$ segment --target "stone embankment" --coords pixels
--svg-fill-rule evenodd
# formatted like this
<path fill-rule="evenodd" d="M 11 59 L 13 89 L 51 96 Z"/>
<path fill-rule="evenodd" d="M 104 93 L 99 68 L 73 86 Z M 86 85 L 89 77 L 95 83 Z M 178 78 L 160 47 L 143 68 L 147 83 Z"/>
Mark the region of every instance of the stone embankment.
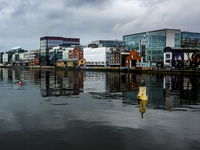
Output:
<path fill-rule="evenodd" d="M 156 69 L 138 69 L 122 67 L 93 67 L 75 68 L 66 68 L 50 66 L 32 66 L 28 67 L 24 67 L 26 68 L 35 69 L 48 69 L 65 70 L 77 70 L 94 71 L 99 71 L 116 72 L 122 72 L 139 73 L 157 74 L 166 74 L 183 75 L 200 75 L 200 69 L 191 69 L 183 70 L 169 69 L 171 70 L 160 69 L 154 70 Z M 0 66 L 0 68 L 24 68 L 23 65 L 22 67 L 4 66 Z"/>
<path fill-rule="evenodd" d="M 167 69 L 169 70 L 161 69 L 156 69 L 158 70 L 152 69 L 138 69 L 123 67 L 92 67 L 76 68 L 64 68 L 49 66 L 43 66 L 41 67 L 29 67 L 33 69 L 33 68 L 50 69 L 54 69 L 71 70 L 78 70 L 95 71 L 99 71 L 116 72 L 125 72 L 136 73 L 140 73 L 157 74 L 166 74 L 183 75 L 200 75 L 200 69 L 193 70 L 189 69 L 185 70 Z"/>

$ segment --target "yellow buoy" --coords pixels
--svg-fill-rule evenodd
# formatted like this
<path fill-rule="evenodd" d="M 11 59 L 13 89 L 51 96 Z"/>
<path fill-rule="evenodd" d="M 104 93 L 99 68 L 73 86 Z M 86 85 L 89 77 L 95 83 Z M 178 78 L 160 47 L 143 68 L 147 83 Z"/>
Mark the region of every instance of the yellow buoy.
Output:
<path fill-rule="evenodd" d="M 137 96 L 137 99 L 140 100 L 148 100 L 148 97 L 146 93 L 146 86 L 140 86 L 139 88 L 139 92 Z"/>
<path fill-rule="evenodd" d="M 141 118 L 143 119 L 143 114 L 146 113 L 147 102 L 149 101 L 146 100 L 138 100 L 138 102 L 139 110 L 141 114 Z"/>

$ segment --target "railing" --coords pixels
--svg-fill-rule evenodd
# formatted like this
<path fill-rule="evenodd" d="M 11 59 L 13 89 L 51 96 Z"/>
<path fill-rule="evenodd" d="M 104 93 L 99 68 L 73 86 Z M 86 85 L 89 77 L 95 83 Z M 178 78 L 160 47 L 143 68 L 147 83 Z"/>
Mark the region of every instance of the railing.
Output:
<path fill-rule="evenodd" d="M 50 58 L 51 61 L 53 57 L 54 57 L 55 53 L 53 53 L 53 54 Z"/>

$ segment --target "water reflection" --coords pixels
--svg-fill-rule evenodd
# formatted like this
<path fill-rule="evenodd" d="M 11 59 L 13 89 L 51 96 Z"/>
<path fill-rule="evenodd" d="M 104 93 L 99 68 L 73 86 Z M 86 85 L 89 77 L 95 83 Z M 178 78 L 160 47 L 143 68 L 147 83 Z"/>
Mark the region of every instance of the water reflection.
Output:
<path fill-rule="evenodd" d="M 40 84 L 41 74 L 40 75 L 40 70 L 36 69 L 36 70 L 23 69 L 15 68 L 16 69 L 8 68 L 0 68 L 0 81 L 3 82 L 7 82 L 11 84 L 15 84 L 20 82 L 20 80 L 23 84 L 28 83 L 37 84 L 35 85 Z"/>
<path fill-rule="evenodd" d="M 91 93 L 94 100 L 95 99 L 99 99 L 106 100 L 104 99 L 120 100 L 124 106 L 138 105 L 137 96 L 139 91 L 139 87 L 142 85 L 142 81 L 144 81 L 147 88 L 146 92 L 148 96 L 148 107 L 158 109 L 174 110 L 174 108 L 180 108 L 184 110 L 190 107 L 187 105 L 198 105 L 200 100 L 199 101 L 200 93 L 200 80 L 199 76 L 185 76 L 155 75 L 122 73 L 108 72 L 92 72 L 63 70 L 59 70 L 19 69 L 12 69 L 0 68 L 0 82 L 5 82 L 11 84 L 17 84 L 21 82 L 25 89 L 27 87 L 24 85 L 40 85 L 40 90 L 42 97 L 52 97 L 78 95 L 81 93 Z"/>
<path fill-rule="evenodd" d="M 143 114 L 146 113 L 146 109 L 148 101 L 146 100 L 138 100 L 139 112 L 141 113 L 141 117 L 143 120 Z"/>
<path fill-rule="evenodd" d="M 199 102 L 199 92 L 200 86 L 199 77 L 197 76 L 164 76 L 163 81 L 163 88 L 165 100 L 165 108 L 169 110 L 170 110 L 175 107 L 188 107 L 185 105 L 189 105 L 196 104 Z"/>
<path fill-rule="evenodd" d="M 12 69 L 0 68 L 0 141 L 1 149 L 28 149 L 101 149 L 129 150 L 136 149 L 179 149 L 183 150 L 200 148 L 199 135 L 200 128 L 199 125 L 200 102 L 199 93 L 200 85 L 198 76 L 171 76 L 139 74 L 104 72 L 93 72 L 61 70 L 17 69 Z M 143 86 L 142 81 L 144 81 L 148 100 L 138 100 L 139 87 Z M 20 88 L 18 82 L 23 82 Z"/>
<path fill-rule="evenodd" d="M 59 70 L 55 71 L 43 70 L 41 72 L 41 94 L 43 97 L 52 96 L 65 96 L 74 95 L 78 95 L 82 92 L 83 86 L 83 82 L 85 74 L 83 71 L 65 71 Z"/>
<path fill-rule="evenodd" d="M 146 113 L 146 109 L 148 100 L 148 96 L 146 92 L 146 87 L 144 81 L 142 82 L 142 86 L 139 87 L 139 92 L 137 96 L 138 103 L 139 107 L 139 110 L 141 114 L 141 118 L 143 119 L 143 114 Z"/>

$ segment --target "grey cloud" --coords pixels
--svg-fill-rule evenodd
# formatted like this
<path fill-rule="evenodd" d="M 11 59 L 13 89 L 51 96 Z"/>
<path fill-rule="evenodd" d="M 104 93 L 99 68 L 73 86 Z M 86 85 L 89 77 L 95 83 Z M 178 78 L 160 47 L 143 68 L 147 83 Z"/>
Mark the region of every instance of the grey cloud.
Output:
<path fill-rule="evenodd" d="M 0 11 L 1 11 L 8 6 L 8 1 L 4 0 L 0 0 Z"/>
<path fill-rule="evenodd" d="M 65 16 L 69 16 L 69 13 L 64 12 L 61 10 L 53 10 L 51 11 L 46 13 L 44 17 L 47 19 L 53 20 L 56 19 L 54 20 L 58 19 L 62 21 L 63 21 L 65 20 L 61 20 L 65 18 Z"/>
<path fill-rule="evenodd" d="M 91 41 L 101 39 L 122 39 L 123 35 L 163 28 L 176 28 L 184 30 L 200 32 L 199 26 L 200 22 L 197 18 L 199 17 L 200 11 L 198 7 L 200 4 L 199 0 L 184 1 L 180 0 L 175 1 L 173 0 L 103 0 L 44 0 L 9 0 L 9 4 L 7 0 L 0 0 L 0 23 L 0 52 L 13 47 L 19 45 L 28 50 L 34 49 L 38 49 L 40 44 L 39 41 L 39 37 L 47 35 L 80 38 L 81 44 L 89 44 Z M 194 9 L 187 9 L 192 8 Z"/>
<path fill-rule="evenodd" d="M 17 17 L 21 17 L 30 13 L 34 13 L 32 14 L 36 13 L 36 15 L 37 15 L 36 11 L 38 10 L 40 3 L 36 1 L 26 0 L 22 0 L 19 2 L 15 4 L 13 8 L 14 10 L 11 14 L 11 16 L 12 18 Z"/>
<path fill-rule="evenodd" d="M 103 8 L 107 5 L 109 5 L 110 1 L 113 1 L 111 0 L 67 0 L 69 1 L 64 1 L 65 6 L 68 7 L 72 7 L 76 8 L 83 7 L 89 7 L 87 8 L 91 7 L 94 7 Z"/>
<path fill-rule="evenodd" d="M 151 7 L 155 5 L 161 4 L 162 3 L 168 0 L 138 0 L 142 2 L 143 5 L 144 3 L 144 6 Z"/>

